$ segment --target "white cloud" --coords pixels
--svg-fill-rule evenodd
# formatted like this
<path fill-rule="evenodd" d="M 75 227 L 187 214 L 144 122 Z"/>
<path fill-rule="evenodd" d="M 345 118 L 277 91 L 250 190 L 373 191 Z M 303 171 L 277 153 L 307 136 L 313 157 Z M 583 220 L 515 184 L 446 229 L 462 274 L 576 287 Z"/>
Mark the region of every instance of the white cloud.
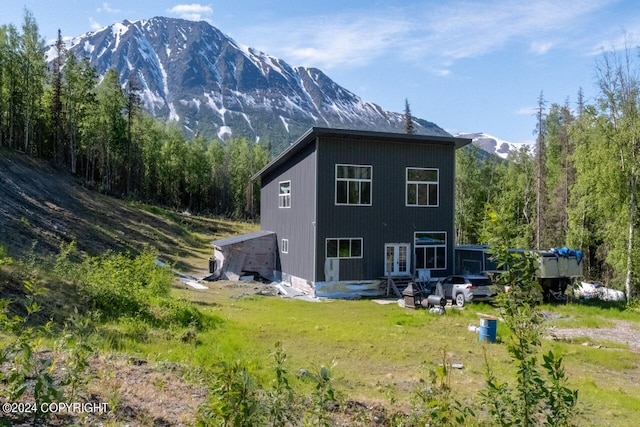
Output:
<path fill-rule="evenodd" d="M 104 4 L 103 2 L 101 7 L 98 7 L 97 12 L 104 12 L 114 14 L 121 13 L 121 10 L 119 9 L 115 9 L 109 6 L 109 4 L 105 2 Z"/>
<path fill-rule="evenodd" d="M 431 71 L 434 75 L 442 77 L 446 77 L 450 75 L 451 74 L 451 70 L 447 69 L 432 69 Z"/>
<path fill-rule="evenodd" d="M 93 17 L 89 17 L 90 27 L 93 31 L 99 30 L 99 29 L 103 28 L 103 25 L 102 25 L 93 19 Z"/>
<path fill-rule="evenodd" d="M 521 107 L 516 110 L 515 113 L 517 115 L 523 115 L 530 116 L 535 114 L 536 108 L 537 107 L 526 106 L 525 107 Z"/>
<path fill-rule="evenodd" d="M 549 42 L 535 41 L 531 43 L 530 48 L 530 52 L 536 55 L 543 55 L 547 53 L 554 45 L 554 42 Z"/>
<path fill-rule="evenodd" d="M 212 7 L 208 5 L 197 4 L 183 4 L 177 5 L 167 10 L 167 12 L 179 16 L 180 18 L 195 21 L 206 20 L 208 16 L 212 15 L 213 11 Z"/>
<path fill-rule="evenodd" d="M 584 21 L 593 18 L 593 14 L 615 0 L 574 0 L 571 7 L 554 0 L 540 0 L 532 3 L 519 0 L 464 1 L 463 0 L 400 8 L 380 7 L 344 14 L 294 18 L 249 29 L 254 40 L 259 40 L 259 49 L 282 57 L 297 65 L 311 65 L 329 69 L 338 66 L 363 66 L 379 60 L 418 62 L 435 75 L 450 75 L 452 64 L 461 59 L 479 57 L 504 48 L 507 44 L 524 43 L 532 54 L 541 55 L 556 47 L 585 38 Z M 276 27 L 287 31 L 272 31 Z"/>
<path fill-rule="evenodd" d="M 314 65 L 329 69 L 339 64 L 354 65 L 358 66 L 368 63 L 374 57 L 383 54 L 393 48 L 402 37 L 408 36 L 405 22 L 400 19 L 369 17 L 358 19 L 351 16 L 319 18 L 319 22 L 301 26 L 291 25 L 285 40 L 281 40 L 283 53 L 295 62 L 305 65 Z"/>
<path fill-rule="evenodd" d="M 589 51 L 589 55 L 600 55 L 604 52 L 613 51 L 618 51 L 634 47 L 640 45 L 640 25 L 636 24 L 632 24 L 634 27 L 628 28 L 619 27 L 611 30 L 612 36 L 605 35 L 603 39 L 595 44 Z"/>

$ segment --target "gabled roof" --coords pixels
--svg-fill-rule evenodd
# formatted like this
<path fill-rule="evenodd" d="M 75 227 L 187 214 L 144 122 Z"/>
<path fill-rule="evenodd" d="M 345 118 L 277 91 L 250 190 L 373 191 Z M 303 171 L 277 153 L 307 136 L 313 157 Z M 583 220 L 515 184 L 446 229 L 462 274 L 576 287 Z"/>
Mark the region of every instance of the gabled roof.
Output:
<path fill-rule="evenodd" d="M 253 180 L 259 178 L 284 163 L 295 154 L 314 141 L 319 137 L 331 137 L 357 139 L 372 139 L 383 140 L 387 142 L 410 143 L 423 143 L 445 145 L 452 145 L 457 149 L 465 146 L 471 143 L 472 139 L 453 137 L 421 135 L 401 133 L 381 132 L 358 130 L 339 129 L 318 127 L 312 127 L 295 142 L 263 168 L 250 178 Z"/>

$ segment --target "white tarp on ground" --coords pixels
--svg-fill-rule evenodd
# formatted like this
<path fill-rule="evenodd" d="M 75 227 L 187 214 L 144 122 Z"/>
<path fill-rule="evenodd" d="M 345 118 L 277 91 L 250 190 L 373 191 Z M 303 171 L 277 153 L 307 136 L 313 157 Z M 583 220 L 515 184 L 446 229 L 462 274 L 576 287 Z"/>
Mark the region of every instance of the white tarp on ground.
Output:
<path fill-rule="evenodd" d="M 199 290 L 208 289 L 208 287 L 201 284 L 197 279 L 190 276 L 177 270 L 173 269 L 171 271 L 176 275 L 180 277 L 179 282 L 186 285 L 191 287 L 191 288 Z M 166 267 L 167 265 L 166 263 L 158 259 L 153 262 L 157 265 L 161 267 Z"/>
<path fill-rule="evenodd" d="M 597 282 L 581 282 L 574 287 L 574 295 L 581 299 L 598 299 L 606 301 L 621 301 L 625 300 L 625 296 L 624 292 L 606 287 Z"/>
<path fill-rule="evenodd" d="M 183 277 L 179 279 L 180 282 L 194 289 L 201 290 L 208 289 L 208 287 L 201 284 L 196 281 L 196 280 L 188 278 Z"/>

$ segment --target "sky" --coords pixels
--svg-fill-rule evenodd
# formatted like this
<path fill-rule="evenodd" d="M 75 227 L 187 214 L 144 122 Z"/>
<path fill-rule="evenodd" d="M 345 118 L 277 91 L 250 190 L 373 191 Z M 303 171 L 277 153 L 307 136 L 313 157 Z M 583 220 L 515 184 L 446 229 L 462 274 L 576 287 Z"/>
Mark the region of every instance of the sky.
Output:
<path fill-rule="evenodd" d="M 640 3 L 636 0 L 501 0 L 465 1 L 411 0 L 327 0 L 312 2 L 296 0 L 214 0 L 198 3 L 163 0 L 112 0 L 108 2 L 85 0 L 1 0 L 0 24 L 22 25 L 25 9 L 31 12 L 45 41 L 53 42 L 60 28 L 63 37 L 74 37 L 126 19 L 132 21 L 160 16 L 207 21 L 238 42 L 284 60 L 292 66 L 318 67 L 334 81 L 367 101 L 374 102 L 387 110 L 404 113 L 406 99 L 414 116 L 434 122 L 452 134 L 483 132 L 514 143 L 534 141 L 536 124 L 534 112 L 541 93 L 549 106 L 554 103 L 575 106 L 578 90 L 582 88 L 587 102 L 595 103 L 598 95 L 596 66 L 605 51 L 630 48 L 634 57 L 640 59 L 635 49 L 640 43 Z"/>

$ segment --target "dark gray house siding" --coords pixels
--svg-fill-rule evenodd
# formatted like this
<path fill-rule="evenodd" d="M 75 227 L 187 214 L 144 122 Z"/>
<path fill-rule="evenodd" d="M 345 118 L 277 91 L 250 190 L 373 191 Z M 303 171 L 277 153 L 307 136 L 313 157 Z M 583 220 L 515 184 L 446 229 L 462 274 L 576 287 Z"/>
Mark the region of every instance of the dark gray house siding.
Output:
<path fill-rule="evenodd" d="M 278 262 L 282 272 L 311 281 L 313 281 L 315 238 L 314 225 L 316 213 L 315 186 L 315 171 L 316 153 L 315 144 L 309 144 L 302 150 L 294 155 L 286 164 L 274 169 L 271 173 L 262 176 L 261 195 L 261 229 L 277 232 Z M 279 182 L 290 181 L 291 191 L 290 208 L 279 208 Z M 282 253 L 282 242 L 285 238 L 288 242 L 288 253 Z"/>
<path fill-rule="evenodd" d="M 385 243 L 410 243 L 413 252 L 414 232 L 442 231 L 447 233 L 447 264 L 445 270 L 434 270 L 432 274 L 440 276 L 448 275 L 453 271 L 454 201 L 454 180 L 455 156 L 453 143 L 395 142 L 371 137 L 363 139 L 322 138 L 318 159 L 318 182 L 317 193 L 318 219 L 316 225 L 317 240 L 316 257 L 316 281 L 324 282 L 325 244 L 326 239 L 344 237 L 363 238 L 363 258 L 340 260 L 340 280 L 376 279 L 384 275 Z M 371 206 L 335 206 L 335 164 L 372 165 L 372 195 Z M 439 207 L 406 207 L 406 167 L 434 168 L 439 170 Z"/>
<path fill-rule="evenodd" d="M 453 273 L 454 261 L 454 197 L 455 149 L 470 143 L 468 139 L 318 128 L 313 128 L 253 177 L 261 179 L 261 229 L 277 233 L 278 253 L 276 268 L 281 270 L 284 279 L 304 280 L 311 287 L 318 283 L 333 282 L 358 281 L 376 280 L 385 275 L 386 244 L 409 252 L 409 263 L 404 263 L 404 271 L 413 274 L 416 268 L 415 243 L 416 232 L 435 233 L 446 237 L 446 249 L 440 245 L 437 259 L 447 259 L 430 272 L 434 277 Z M 359 191 L 365 205 L 337 204 L 337 164 L 360 170 L 365 165 L 365 174 L 372 174 L 361 185 L 371 185 L 370 201 L 367 192 Z M 428 190 L 428 206 L 414 206 L 407 202 L 407 167 L 429 171 L 430 176 L 437 176 L 437 192 Z M 356 256 L 349 258 L 331 256 L 327 263 L 327 239 L 334 245 L 348 239 Z M 279 207 L 279 190 L 282 182 L 290 183 L 290 208 Z M 288 241 L 288 253 L 282 253 L 282 239 Z M 339 273 L 332 270 L 337 264 Z M 325 269 L 331 273 L 328 279 Z M 421 236 L 428 240 L 432 236 Z M 340 179 L 340 186 L 346 184 Z"/>

